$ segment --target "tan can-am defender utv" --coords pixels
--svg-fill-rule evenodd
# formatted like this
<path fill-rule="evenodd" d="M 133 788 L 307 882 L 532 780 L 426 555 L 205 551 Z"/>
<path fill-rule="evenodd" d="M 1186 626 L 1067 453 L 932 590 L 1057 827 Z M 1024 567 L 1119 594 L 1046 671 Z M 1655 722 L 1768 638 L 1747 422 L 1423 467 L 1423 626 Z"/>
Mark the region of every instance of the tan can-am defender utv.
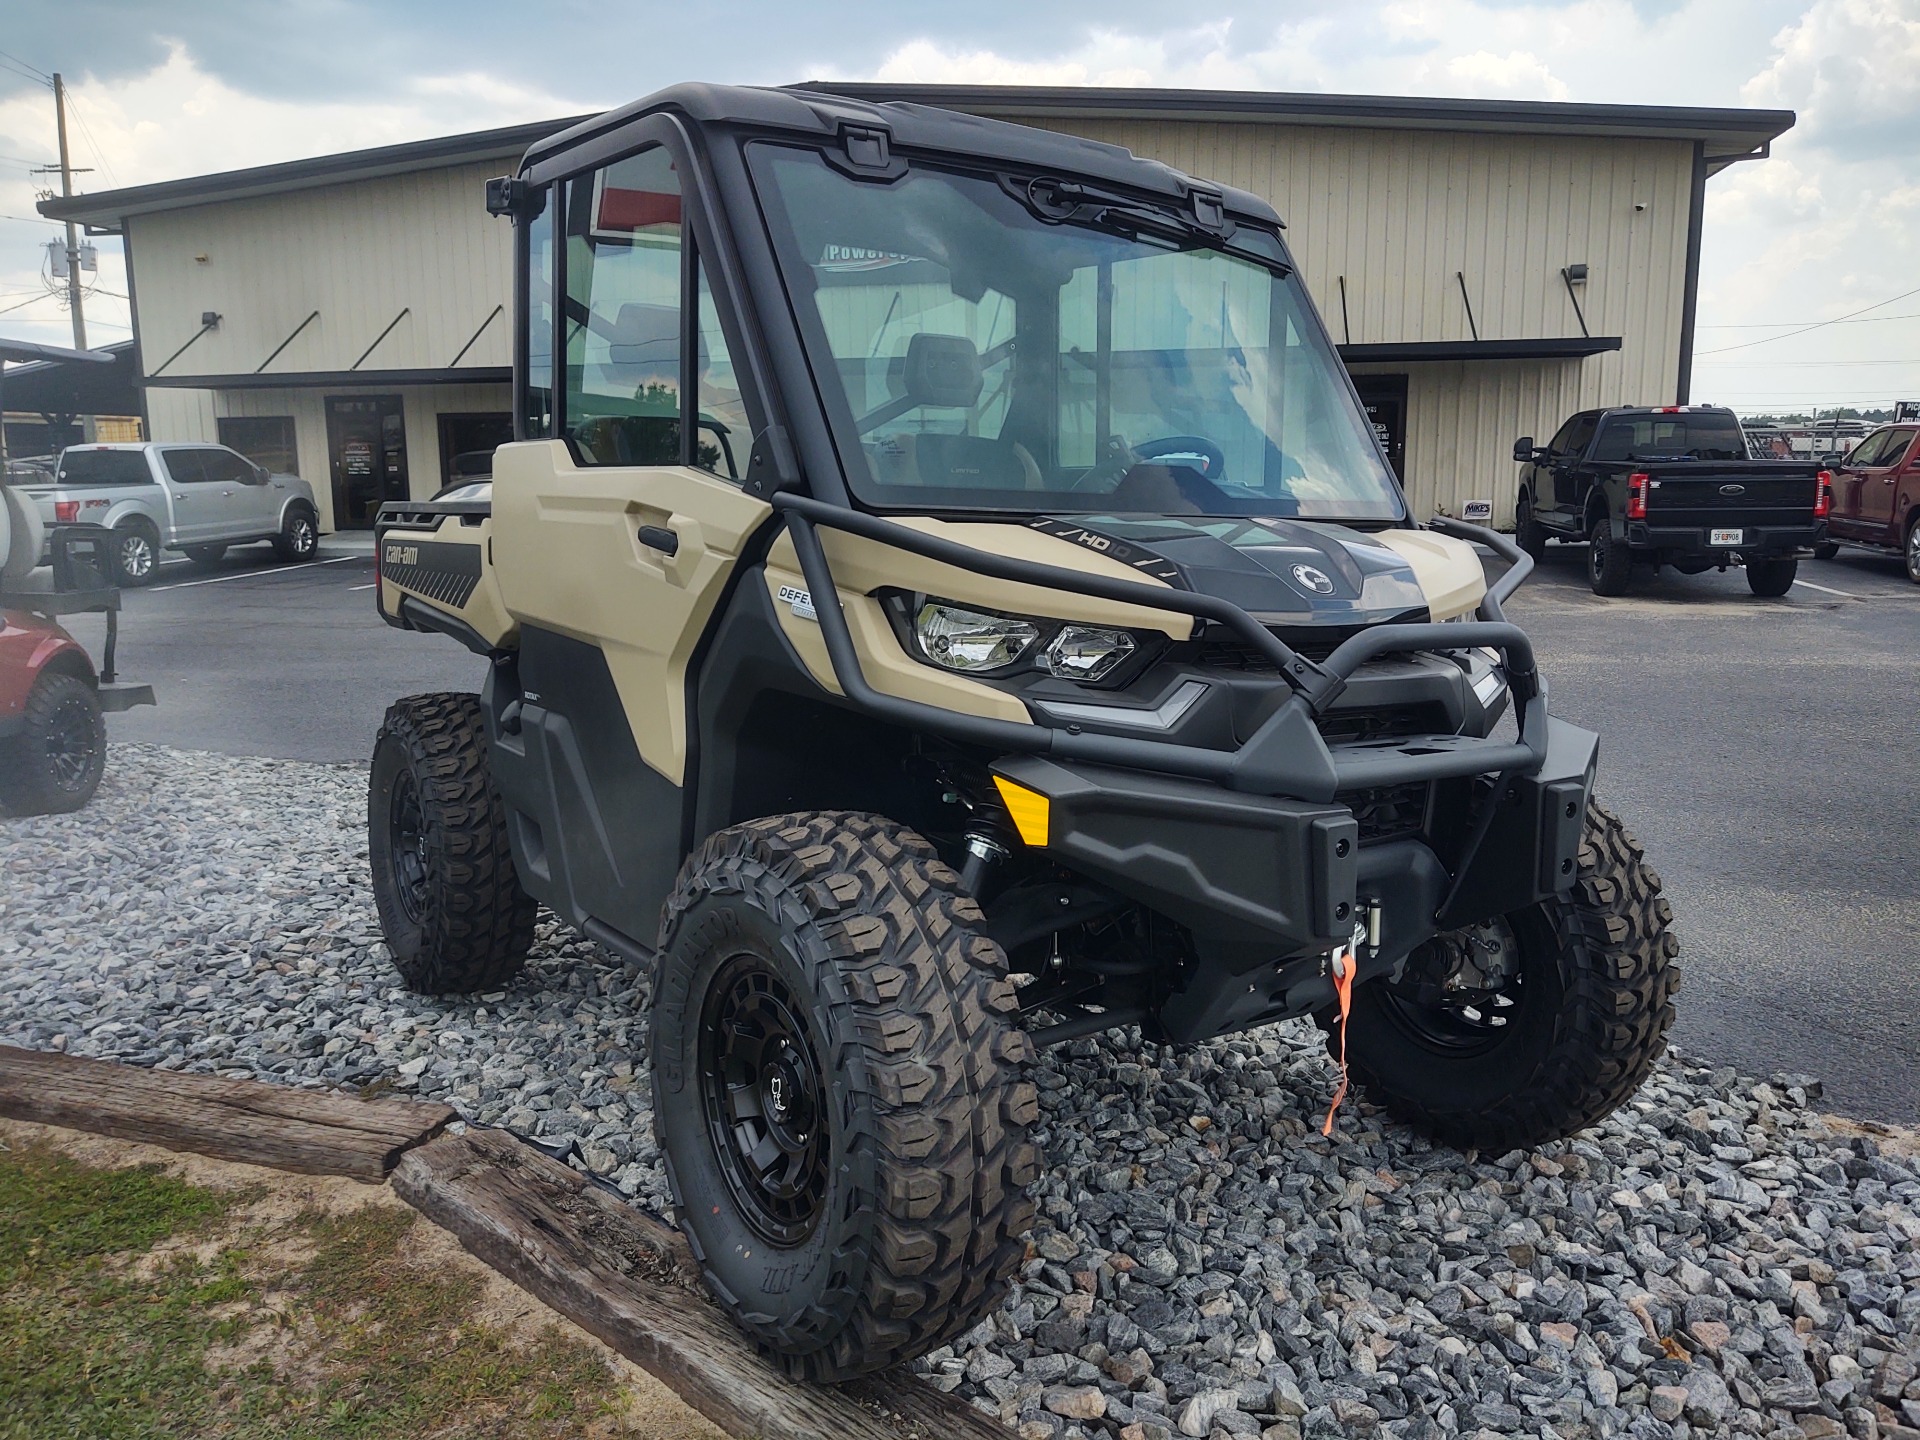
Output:
<path fill-rule="evenodd" d="M 542 142 L 488 200 L 516 225 L 517 431 L 485 485 L 381 511 L 379 606 L 394 625 L 449 633 L 492 661 L 484 693 L 406 698 L 389 710 L 371 768 L 371 858 L 385 935 L 409 984 L 442 993 L 497 987 L 521 967 L 540 901 L 611 950 L 652 965 L 651 1096 L 680 1221 L 718 1301 L 797 1374 L 832 1379 L 902 1361 L 977 1323 L 1020 1260 L 1036 1177 L 1034 1048 L 1124 1025 L 1182 1044 L 1297 1015 L 1337 1016 L 1336 972 L 1358 963 L 1345 1048 L 1371 1097 L 1455 1144 L 1505 1150 L 1579 1130 L 1627 1099 L 1661 1051 L 1677 975 L 1659 882 L 1615 817 L 1591 802 L 1596 737 L 1549 718 L 1527 637 L 1500 612 L 1530 563 L 1506 538 L 1453 522 L 1413 523 L 1265 203 L 1096 143 L 909 105 L 869 105 L 811 93 L 681 86 Z M 1512 563 L 1489 590 L 1472 540 Z"/>

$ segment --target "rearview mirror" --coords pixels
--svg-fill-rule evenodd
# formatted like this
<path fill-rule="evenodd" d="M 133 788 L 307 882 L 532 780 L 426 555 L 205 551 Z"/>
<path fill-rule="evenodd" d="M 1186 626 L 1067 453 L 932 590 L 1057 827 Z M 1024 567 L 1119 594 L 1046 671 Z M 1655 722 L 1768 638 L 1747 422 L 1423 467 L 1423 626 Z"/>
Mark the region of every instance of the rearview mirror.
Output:
<path fill-rule="evenodd" d="M 1513 449 L 1513 460 L 1518 463 L 1527 463 L 1531 461 L 1534 451 L 1534 442 L 1532 436 L 1525 436 L 1515 441 Z"/>

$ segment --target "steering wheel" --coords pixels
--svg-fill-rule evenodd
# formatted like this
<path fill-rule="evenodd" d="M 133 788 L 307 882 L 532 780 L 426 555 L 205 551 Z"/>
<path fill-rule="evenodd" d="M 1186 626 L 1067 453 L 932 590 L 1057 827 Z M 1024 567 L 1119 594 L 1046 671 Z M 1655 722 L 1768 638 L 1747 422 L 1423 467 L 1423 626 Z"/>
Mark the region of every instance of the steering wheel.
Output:
<path fill-rule="evenodd" d="M 1226 457 L 1221 447 L 1205 437 L 1196 435 L 1174 435 L 1143 443 L 1134 449 L 1139 460 L 1200 460 L 1202 464 L 1188 467 L 1197 469 L 1204 479 L 1218 485 L 1222 479 L 1226 466 Z"/>
<path fill-rule="evenodd" d="M 1070 491 L 1109 489 L 1120 481 L 1137 460 L 1137 454 L 1119 434 L 1112 434 L 1105 443 L 1103 456 L 1068 485 Z"/>

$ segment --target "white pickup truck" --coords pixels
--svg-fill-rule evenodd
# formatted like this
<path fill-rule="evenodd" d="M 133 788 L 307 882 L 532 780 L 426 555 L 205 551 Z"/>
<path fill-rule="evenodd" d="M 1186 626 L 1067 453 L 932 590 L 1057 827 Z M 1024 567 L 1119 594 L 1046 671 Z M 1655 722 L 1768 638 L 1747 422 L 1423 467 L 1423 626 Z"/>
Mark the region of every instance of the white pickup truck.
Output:
<path fill-rule="evenodd" d="M 46 525 L 81 523 L 103 525 L 116 532 L 112 555 L 119 583 L 133 588 L 153 581 L 162 549 L 179 549 L 199 564 L 213 564 L 234 544 L 268 540 L 283 560 L 309 561 L 317 551 L 319 519 L 311 485 L 295 476 L 270 472 L 230 448 L 206 444 L 120 443 L 71 446 L 61 454 L 52 482 L 15 486 L 35 501 Z"/>

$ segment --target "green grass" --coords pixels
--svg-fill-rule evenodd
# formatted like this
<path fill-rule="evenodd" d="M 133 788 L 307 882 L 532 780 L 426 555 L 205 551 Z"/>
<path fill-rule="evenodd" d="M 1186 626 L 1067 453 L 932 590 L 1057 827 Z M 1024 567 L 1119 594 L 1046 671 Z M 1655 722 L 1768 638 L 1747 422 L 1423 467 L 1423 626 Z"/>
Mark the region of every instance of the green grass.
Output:
<path fill-rule="evenodd" d="M 407 1260 L 407 1238 L 418 1218 L 387 1206 L 334 1217 L 306 1214 L 265 1231 L 235 1214 L 251 1196 L 190 1185 L 149 1168 L 96 1170 L 40 1147 L 0 1150 L 0 1438 L 83 1437 L 94 1440 L 146 1437 L 380 1437 L 573 1436 L 619 1409 L 618 1382 L 596 1352 L 549 1330 L 528 1344 L 474 1318 L 482 1287 L 466 1275 L 429 1272 Z"/>

